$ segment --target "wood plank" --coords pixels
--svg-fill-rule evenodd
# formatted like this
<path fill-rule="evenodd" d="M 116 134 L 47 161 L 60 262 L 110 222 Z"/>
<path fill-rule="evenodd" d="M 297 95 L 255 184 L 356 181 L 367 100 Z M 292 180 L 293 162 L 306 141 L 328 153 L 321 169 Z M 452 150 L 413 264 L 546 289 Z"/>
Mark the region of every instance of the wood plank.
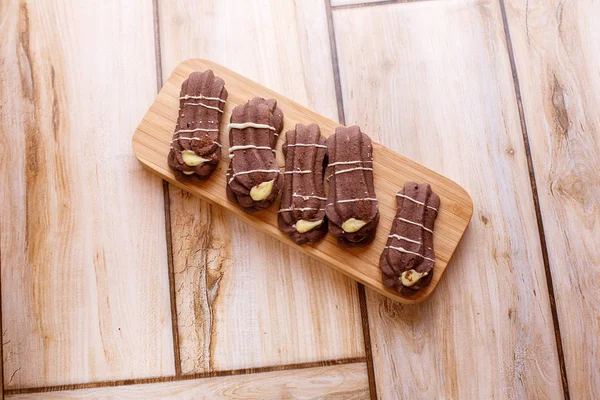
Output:
<path fill-rule="evenodd" d="M 523 102 L 523 108 L 537 185 L 558 314 L 571 399 L 585 399 L 600 398 L 600 276 L 600 176 L 598 168 L 600 157 L 600 118 L 597 111 L 600 105 L 600 28 L 597 21 L 600 16 L 600 3 L 588 0 L 567 3 L 559 1 L 524 1 L 510 0 L 506 2 L 507 17 Z"/>
<path fill-rule="evenodd" d="M 31 1 L 0 3 L 0 66 L 0 141 L 5 145 L 0 160 L 2 187 L 0 196 L 3 334 L 4 345 L 5 389 L 87 382 L 99 380 L 168 375 L 174 370 L 161 181 L 143 171 L 130 150 L 130 133 L 156 94 L 155 78 L 152 5 L 140 0 L 125 5 L 118 1 L 84 4 L 73 0 L 61 2 Z"/>
<path fill-rule="evenodd" d="M 459 0 L 443 2 L 428 2 L 339 10 L 333 13 L 343 95 L 347 123 L 358 123 L 384 144 L 457 180 L 470 192 L 476 206 L 475 216 L 445 276 L 435 293 L 427 302 L 414 306 L 396 304 L 368 289 L 367 294 L 377 390 L 381 398 L 471 398 L 561 398 L 562 389 L 550 307 L 528 173 L 499 5 L 496 1 Z"/>
<path fill-rule="evenodd" d="M 356 284 L 352 281 L 230 216 L 177 188 L 170 186 L 171 212 L 179 335 L 183 372 L 201 372 L 365 356 Z M 205 1 L 201 3 L 189 0 L 176 3 L 159 1 L 159 8 L 163 74 L 164 80 L 183 59 L 201 56 L 218 61 L 331 117 L 336 115 L 336 101 L 323 1 L 284 2 L 264 0 L 250 4 L 228 1 Z"/>
<path fill-rule="evenodd" d="M 33 393 L 7 396 L 7 399 L 16 400 L 38 399 L 42 400 L 63 399 L 67 400 L 84 399 L 142 399 L 146 400 L 161 399 L 215 399 L 266 399 L 341 399 L 356 400 L 369 398 L 366 367 L 363 362 L 343 365 L 242 375 L 136 385 L 98 388 L 44 393 Z"/>
<path fill-rule="evenodd" d="M 172 171 L 167 164 L 167 157 L 178 113 L 181 83 L 194 71 L 212 70 L 225 81 L 229 95 L 224 107 L 223 118 L 229 120 L 232 110 L 252 97 L 274 98 L 284 115 L 283 132 L 300 124 L 318 123 L 324 137 L 331 135 L 340 124 L 321 116 L 262 86 L 211 61 L 196 59 L 191 59 L 179 65 L 162 88 L 157 98 L 140 124 L 133 137 L 133 145 L 136 156 L 146 167 L 166 180 L 196 196 L 215 204 L 220 204 L 225 210 L 273 237 L 332 267 L 350 277 L 397 301 L 405 303 L 413 303 L 425 300 L 435 289 L 471 218 L 473 207 L 470 197 L 462 187 L 448 179 L 378 144 L 373 142 L 373 164 L 374 184 L 379 203 L 380 221 L 376 236 L 372 244 L 361 248 L 347 249 L 340 248 L 332 234 L 313 246 L 297 246 L 278 228 L 276 207 L 249 215 L 227 199 L 225 191 L 226 181 L 225 176 L 228 160 L 228 138 L 222 137 L 222 160 L 209 180 L 199 183 L 184 183 L 176 181 Z M 389 231 L 396 214 L 396 194 L 406 181 L 428 181 L 441 199 L 441 204 L 436 222 L 436 233 L 434 238 L 436 258 L 435 267 L 430 285 L 412 296 L 404 296 L 383 286 L 379 264 L 379 257 L 386 245 Z M 279 166 L 283 170 L 284 161 L 279 140 L 277 157 Z"/>

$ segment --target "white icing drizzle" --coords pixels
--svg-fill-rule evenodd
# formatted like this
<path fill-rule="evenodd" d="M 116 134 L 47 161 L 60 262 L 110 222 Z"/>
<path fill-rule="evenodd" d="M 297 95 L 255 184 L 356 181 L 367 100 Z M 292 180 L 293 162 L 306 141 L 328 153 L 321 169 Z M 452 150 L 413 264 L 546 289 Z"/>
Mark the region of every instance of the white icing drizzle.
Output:
<path fill-rule="evenodd" d="M 209 109 L 215 110 L 221 113 L 224 111 L 219 108 L 214 106 L 210 106 L 202 103 L 193 103 L 187 102 L 189 103 L 184 103 L 184 106 L 201 106 L 206 108 Z"/>
<path fill-rule="evenodd" d="M 316 144 L 308 143 L 295 143 L 297 144 L 292 144 L 281 146 L 284 147 L 310 147 L 327 148 L 327 146 L 325 145 Z"/>
<path fill-rule="evenodd" d="M 357 160 L 359 161 L 349 161 L 337 162 L 329 164 L 328 163 L 328 167 L 334 166 L 337 165 L 346 165 L 359 164 L 364 162 L 368 162 L 372 163 L 374 161 L 370 160 L 363 161 Z"/>
<path fill-rule="evenodd" d="M 338 200 L 336 200 L 336 203 L 345 203 L 361 201 L 363 200 L 368 201 L 378 201 L 378 199 L 374 198 L 356 198 L 356 199 Z"/>
<path fill-rule="evenodd" d="M 435 262 L 435 260 L 424 256 L 418 253 L 407 250 L 401 247 L 387 246 L 384 248 L 392 249 L 401 252 L 415 255 L 427 260 L 434 262 Z"/>
<path fill-rule="evenodd" d="M 293 197 L 297 197 L 301 198 L 306 201 L 312 198 L 313 198 L 325 201 L 327 198 L 326 197 L 322 197 L 311 195 L 299 195 L 294 193 L 292 196 Z"/>
<path fill-rule="evenodd" d="M 355 171 L 358 170 L 364 170 L 373 171 L 373 168 L 360 167 L 356 167 L 354 168 L 353 168 L 337 171 L 333 174 L 338 174 Z"/>
<path fill-rule="evenodd" d="M 280 170 L 278 169 L 273 169 L 269 170 L 263 169 L 255 169 L 257 170 L 244 171 L 238 172 L 233 174 L 230 179 L 229 182 L 230 184 L 236 176 L 240 175 L 249 174 L 254 172 L 271 173 L 276 173 L 274 172 L 280 173 Z"/>
<path fill-rule="evenodd" d="M 417 244 L 422 244 L 421 242 L 404 237 L 396 234 L 391 234 L 387 236 L 390 238 L 394 238 L 399 240 L 403 240 L 409 242 Z"/>
<path fill-rule="evenodd" d="M 227 125 L 227 133 L 228 135 L 232 128 L 233 129 L 238 129 L 242 130 L 251 127 L 259 129 L 268 129 L 273 131 L 277 130 L 273 127 L 269 125 L 250 122 L 246 122 L 244 123 L 231 123 Z M 277 132 L 275 135 L 278 136 Z"/>
<path fill-rule="evenodd" d="M 207 100 L 211 100 L 218 101 L 223 103 L 227 102 L 226 101 L 220 98 L 216 97 L 207 97 L 202 95 L 196 96 L 186 95 L 179 98 L 181 100 L 196 99 L 200 100 L 202 99 Z"/>
<path fill-rule="evenodd" d="M 236 155 L 231 153 L 237 150 L 251 149 L 264 150 L 270 150 L 274 153 L 276 153 L 276 150 L 268 146 L 264 146 L 246 145 L 242 145 L 238 146 L 233 146 L 229 148 L 229 158 L 231 159 L 235 158 L 233 157 Z"/>
<path fill-rule="evenodd" d="M 402 194 L 396 194 L 397 197 L 401 197 L 409 200 L 415 203 L 420 205 L 425 206 L 425 203 L 422 202 L 412 198 L 406 195 Z M 426 207 L 435 211 L 438 212 L 438 209 L 434 207 L 430 206 L 426 206 Z"/>
<path fill-rule="evenodd" d="M 178 130 L 173 134 L 186 133 L 191 133 L 199 131 L 210 132 L 217 132 L 220 130 L 218 129 L 212 128 L 208 129 L 204 128 L 197 128 L 193 129 L 182 129 Z"/>
<path fill-rule="evenodd" d="M 283 173 L 285 174 L 305 174 L 312 173 L 312 170 L 295 170 L 293 171 L 287 171 Z"/>
<path fill-rule="evenodd" d="M 234 151 L 248 149 L 267 150 L 271 150 L 272 152 L 276 152 L 274 148 L 273 150 L 270 146 L 265 146 L 247 145 L 241 145 L 237 146 L 233 146 L 229 148 L 229 152 L 231 153 Z"/>
<path fill-rule="evenodd" d="M 277 212 L 279 213 L 286 212 L 299 211 L 303 212 L 304 211 L 316 210 L 317 211 L 323 211 L 326 209 L 320 208 L 312 208 L 308 207 L 306 208 L 295 208 L 281 209 Z"/>
<path fill-rule="evenodd" d="M 418 226 L 419 226 L 425 230 L 432 233 L 433 235 L 433 230 L 429 229 L 423 225 L 419 223 L 412 221 L 399 217 L 397 219 L 404 222 Z"/>
<path fill-rule="evenodd" d="M 170 142 L 172 143 L 179 140 L 200 140 L 205 138 L 189 137 L 178 137 L 174 139 Z M 219 143 L 215 141 L 213 141 L 213 144 L 218 145 L 216 146 L 221 147 L 223 146 Z"/>

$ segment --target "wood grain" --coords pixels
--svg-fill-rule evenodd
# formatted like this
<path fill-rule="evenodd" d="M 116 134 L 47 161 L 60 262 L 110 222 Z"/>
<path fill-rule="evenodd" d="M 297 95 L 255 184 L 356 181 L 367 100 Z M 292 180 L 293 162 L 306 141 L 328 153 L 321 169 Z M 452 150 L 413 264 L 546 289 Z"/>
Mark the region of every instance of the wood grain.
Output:
<path fill-rule="evenodd" d="M 0 196 L 3 334 L 4 345 L 5 389 L 173 374 L 173 364 L 161 181 L 142 170 L 131 151 L 128 132 L 135 127 L 155 95 L 151 3 L 137 0 L 126 6 L 117 1 L 83 5 L 79 2 L 22 1 L 0 3 L 0 150 L 1 191 Z"/>
<path fill-rule="evenodd" d="M 368 399 L 368 384 L 366 376 L 366 368 L 364 362 L 344 365 L 285 371 L 279 371 L 248 375 L 188 380 L 160 383 L 55 392 L 12 395 L 6 398 L 12 400 L 21 400 L 38 399 L 42 400 L 67 399 L 142 399 L 146 400 L 163 399 L 181 400 L 186 399 L 266 399 L 346 399 L 351 400 Z"/>
<path fill-rule="evenodd" d="M 170 185 L 170 203 L 173 238 L 177 315 L 183 373 L 202 372 L 364 356 L 364 349 L 356 285 L 350 280 L 253 228 L 243 224 L 217 206 L 211 205 Z M 164 68 L 164 81 L 182 60 L 193 57 L 210 57 L 331 117 L 337 112 L 323 3 L 319 0 L 296 2 L 266 1 L 242 2 L 222 1 L 199 1 L 159 2 L 161 62 Z"/>
<path fill-rule="evenodd" d="M 585 399 L 600 398 L 600 174 L 598 166 L 600 158 L 600 119 L 597 111 L 600 105 L 600 28 L 597 21 L 600 16 L 600 3 L 589 0 L 567 3 L 560 1 L 506 1 L 507 18 L 521 91 L 523 108 L 535 174 L 561 333 L 571 399 Z"/>
<path fill-rule="evenodd" d="M 551 313 L 526 161 L 499 5 L 496 1 L 460 1 L 426 2 L 333 11 L 347 124 L 358 123 L 382 143 L 445 174 L 463 184 L 472 196 L 476 207 L 474 219 L 438 288 L 427 302 L 414 306 L 395 304 L 369 289 L 367 294 L 377 390 L 380 398 L 454 398 L 459 399 L 522 398 L 561 398 L 562 390 Z"/>
<path fill-rule="evenodd" d="M 375 189 L 378 195 L 381 217 L 378 232 L 373 244 L 362 248 L 342 249 L 338 247 L 334 238 L 330 234 L 321 242 L 312 246 L 297 246 L 277 228 L 277 211 L 276 207 L 249 215 L 227 200 L 225 193 L 228 139 L 223 137 L 223 159 L 209 180 L 201 183 L 184 183 L 176 181 L 166 161 L 179 107 L 179 92 L 182 82 L 194 71 L 210 69 L 225 80 L 229 96 L 224 109 L 223 118 L 228 121 L 234 107 L 254 97 L 275 98 L 284 115 L 284 131 L 291 129 L 299 122 L 306 125 L 317 122 L 324 137 L 331 135 L 339 124 L 319 115 L 264 87 L 211 61 L 192 59 L 180 64 L 166 82 L 155 101 L 135 132 L 133 139 L 134 152 L 144 166 L 168 181 L 201 198 L 220 205 L 230 213 L 277 239 L 332 267 L 350 277 L 397 301 L 408 303 L 413 303 L 424 300 L 433 292 L 468 224 L 472 213 L 472 202 L 466 191 L 454 182 L 376 143 L 373 147 Z M 434 238 L 436 255 L 434 275 L 430 285 L 410 298 L 383 287 L 379 265 L 379 257 L 386 243 L 391 224 L 396 214 L 396 194 L 406 181 L 428 181 L 441 199 L 440 211 L 437 218 Z M 280 141 L 278 145 L 278 162 L 281 168 L 284 164 Z"/>

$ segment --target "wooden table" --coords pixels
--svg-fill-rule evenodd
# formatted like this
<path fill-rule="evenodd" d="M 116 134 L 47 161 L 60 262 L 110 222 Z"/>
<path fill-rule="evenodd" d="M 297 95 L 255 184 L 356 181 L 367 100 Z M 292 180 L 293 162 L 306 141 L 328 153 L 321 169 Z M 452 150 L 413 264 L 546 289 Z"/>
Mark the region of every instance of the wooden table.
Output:
<path fill-rule="evenodd" d="M 600 3 L 592 0 L 465 0 L 381 1 L 323 0 L 195 1 L 139 0 L 102 2 L 11 0 L 0 2 L 0 249 L 2 304 L 3 391 L 9 399 L 187 398 L 576 399 L 600 399 L 600 66 Z M 214 60 L 332 119 L 359 125 L 377 141 L 453 179 L 467 189 L 475 201 L 474 219 L 434 295 L 422 304 L 407 306 L 394 303 L 317 263 L 143 171 L 131 152 L 131 135 L 168 74 L 182 60 L 195 57 Z"/>

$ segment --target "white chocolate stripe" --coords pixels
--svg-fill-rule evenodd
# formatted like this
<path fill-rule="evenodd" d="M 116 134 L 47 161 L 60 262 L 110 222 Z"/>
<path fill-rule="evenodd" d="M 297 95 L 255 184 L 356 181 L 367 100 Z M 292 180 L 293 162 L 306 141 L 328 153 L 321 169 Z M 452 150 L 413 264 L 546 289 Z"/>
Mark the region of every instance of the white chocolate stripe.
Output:
<path fill-rule="evenodd" d="M 373 170 L 373 168 L 359 167 L 355 167 L 357 168 L 353 168 L 337 171 L 333 174 L 338 174 L 355 171 L 360 170 L 374 171 Z"/>
<path fill-rule="evenodd" d="M 427 228 L 423 225 L 419 223 L 412 221 L 399 217 L 397 219 L 404 222 L 418 226 L 419 226 L 425 230 L 432 233 L 433 235 L 433 231 L 432 230 Z"/>
<path fill-rule="evenodd" d="M 219 130 L 220 129 L 212 128 L 208 128 L 210 129 L 204 128 L 196 128 L 194 129 L 182 129 L 178 130 L 173 134 L 186 133 L 191 133 L 200 131 L 207 132 L 218 132 Z"/>
<path fill-rule="evenodd" d="M 334 166 L 337 165 L 346 165 L 359 164 L 364 162 L 368 162 L 372 163 L 374 161 L 370 160 L 363 161 L 357 160 L 359 161 L 351 161 L 337 162 L 329 164 L 328 163 L 328 167 Z"/>
<path fill-rule="evenodd" d="M 265 146 L 245 145 L 242 145 L 238 146 L 233 146 L 229 148 L 229 158 L 232 159 L 234 158 L 235 154 L 232 154 L 233 151 L 240 150 L 249 149 L 266 150 L 270 150 L 274 153 L 276 153 L 276 150 L 271 148 L 270 146 Z"/>
<path fill-rule="evenodd" d="M 401 252 L 415 255 L 427 260 L 434 262 L 435 262 L 435 260 L 424 256 L 418 253 L 407 250 L 401 247 L 387 246 L 384 248 L 392 249 Z"/>
<path fill-rule="evenodd" d="M 271 150 L 272 152 L 276 152 L 275 149 L 274 149 L 269 146 L 265 146 L 247 145 L 241 145 L 237 146 L 233 146 L 229 148 L 229 152 L 232 153 L 233 151 L 249 149 L 264 150 Z"/>
<path fill-rule="evenodd" d="M 256 172 L 267 173 L 276 173 L 274 172 L 280 173 L 280 170 L 278 169 L 273 169 L 269 170 L 263 169 L 255 169 L 257 170 L 244 171 L 238 172 L 233 174 L 230 179 L 229 182 L 230 184 L 236 176 L 241 175 L 248 174 Z"/>
<path fill-rule="evenodd" d="M 295 143 L 297 144 L 292 144 L 281 146 L 284 147 L 310 147 L 327 148 L 327 146 L 325 145 L 316 144 L 306 143 Z"/>
<path fill-rule="evenodd" d="M 421 242 L 404 237 L 396 234 L 391 234 L 387 236 L 389 237 L 387 238 L 392 238 L 409 242 L 421 245 L 423 243 Z"/>
<path fill-rule="evenodd" d="M 246 122 L 244 123 L 231 123 L 227 125 L 227 135 L 231 130 L 232 129 L 237 129 L 242 130 L 250 127 L 260 129 L 268 129 L 273 131 L 277 130 L 273 127 L 269 125 L 250 122 Z M 279 135 L 276 132 L 275 135 Z"/>
<path fill-rule="evenodd" d="M 196 99 L 200 100 L 202 99 L 207 100 L 211 100 L 218 101 L 223 103 L 227 102 L 226 101 L 220 98 L 216 97 L 207 97 L 202 95 L 196 96 L 186 95 L 179 98 L 181 100 Z"/>
<path fill-rule="evenodd" d="M 295 208 L 281 209 L 277 212 L 279 213 L 286 212 L 299 211 L 303 212 L 304 211 L 309 211 L 313 210 L 318 211 L 324 211 L 324 209 L 322 208 L 312 208 L 309 207 L 305 208 Z"/>
<path fill-rule="evenodd" d="M 338 200 L 337 199 L 336 203 L 345 203 L 361 201 L 365 200 L 366 201 L 378 201 L 378 199 L 374 198 L 356 198 L 356 199 Z"/>
<path fill-rule="evenodd" d="M 304 196 L 304 195 L 293 194 L 292 197 L 297 197 L 301 198 L 306 201 L 312 198 L 313 198 L 325 201 L 328 198 L 324 197 L 321 197 L 312 195 L 308 195 Z"/>
<path fill-rule="evenodd" d="M 296 170 L 292 171 L 285 171 L 284 174 L 307 174 L 312 173 L 312 170 Z"/>
<path fill-rule="evenodd" d="M 400 197 L 405 198 L 415 203 L 423 206 L 425 205 L 424 203 L 410 197 L 406 195 L 402 194 L 396 194 L 397 197 Z M 425 206 L 437 212 L 438 210 L 437 208 L 429 206 Z"/>
<path fill-rule="evenodd" d="M 200 138 L 194 137 L 178 137 L 174 139 L 170 142 L 172 143 L 179 140 L 198 140 L 205 139 L 204 137 Z M 223 146 L 219 143 L 215 141 L 213 141 L 213 144 L 218 145 L 216 146 L 221 147 Z"/>
<path fill-rule="evenodd" d="M 202 103 L 193 103 L 187 102 L 189 103 L 184 103 L 184 106 L 200 106 L 204 107 L 208 109 L 212 109 L 217 111 L 221 113 L 224 111 L 219 108 L 214 106 L 210 106 Z"/>

